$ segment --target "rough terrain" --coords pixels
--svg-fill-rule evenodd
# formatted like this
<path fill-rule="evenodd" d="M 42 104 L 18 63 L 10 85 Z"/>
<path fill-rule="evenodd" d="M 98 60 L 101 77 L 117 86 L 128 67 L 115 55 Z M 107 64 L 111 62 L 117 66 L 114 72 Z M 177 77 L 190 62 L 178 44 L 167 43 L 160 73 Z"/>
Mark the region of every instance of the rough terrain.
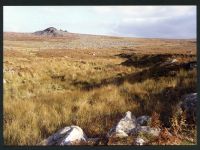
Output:
<path fill-rule="evenodd" d="M 36 145 L 47 139 L 62 129 L 66 129 L 63 133 L 64 140 L 60 140 L 58 145 L 66 145 L 70 144 L 87 145 L 168 145 L 181 144 L 183 145 L 196 144 L 196 104 L 195 97 L 197 81 L 196 44 L 196 39 L 181 40 L 140 38 L 133 38 L 79 34 L 72 33 L 52 28 L 34 33 L 18 33 L 10 32 L 4 33 L 3 62 L 4 83 L 3 88 L 4 92 L 3 111 L 3 129 L 4 143 L 7 145 Z M 72 139 L 81 133 L 78 137 L 82 142 L 71 142 L 71 138 L 64 134 L 70 131 Z M 156 138 L 147 133 L 156 133 Z M 126 128 L 122 127 L 128 122 Z M 151 124 L 149 124 L 149 118 L 151 118 Z M 186 96 L 188 100 L 183 100 Z M 138 124 L 142 124 L 139 128 Z"/>

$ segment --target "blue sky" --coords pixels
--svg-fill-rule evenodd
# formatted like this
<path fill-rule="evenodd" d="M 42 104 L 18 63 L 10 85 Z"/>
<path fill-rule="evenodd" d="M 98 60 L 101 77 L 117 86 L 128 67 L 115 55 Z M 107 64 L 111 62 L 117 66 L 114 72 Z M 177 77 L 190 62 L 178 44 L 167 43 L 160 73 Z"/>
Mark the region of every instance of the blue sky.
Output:
<path fill-rule="evenodd" d="M 32 32 L 44 29 L 51 26 L 64 30 L 75 33 L 79 33 L 107 35 L 120 36 L 135 37 L 139 37 L 168 38 L 196 38 L 196 6 L 4 6 L 3 9 L 3 25 L 4 31 L 19 32 Z"/>

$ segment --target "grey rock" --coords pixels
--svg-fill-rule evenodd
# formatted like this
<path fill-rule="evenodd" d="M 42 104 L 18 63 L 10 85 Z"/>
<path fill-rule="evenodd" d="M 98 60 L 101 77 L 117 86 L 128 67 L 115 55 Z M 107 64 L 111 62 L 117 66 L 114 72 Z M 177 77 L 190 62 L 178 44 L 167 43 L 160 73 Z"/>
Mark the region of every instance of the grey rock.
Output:
<path fill-rule="evenodd" d="M 144 115 L 142 116 L 141 116 L 136 119 L 137 123 L 138 124 L 142 126 L 144 126 L 149 125 L 147 124 L 151 121 L 151 117 Z"/>
<path fill-rule="evenodd" d="M 137 123 L 136 122 L 136 117 L 133 115 L 132 114 L 129 110 L 128 113 L 127 111 L 125 117 L 120 120 L 116 126 L 111 129 L 107 135 L 107 137 L 110 137 L 114 135 L 114 136 L 121 137 L 126 137 L 133 132 L 136 127 Z"/>
<path fill-rule="evenodd" d="M 59 36 L 63 36 L 67 34 L 67 32 L 61 30 L 57 30 L 57 29 L 53 27 L 50 27 L 46 29 L 41 31 L 37 31 L 33 33 L 34 35 L 45 36 L 55 36 L 53 37 Z"/>
<path fill-rule="evenodd" d="M 187 94 L 183 96 L 184 100 L 189 100 L 196 101 L 197 99 L 197 93 L 189 93 L 191 94 Z"/>
<path fill-rule="evenodd" d="M 62 129 L 61 129 L 57 132 L 46 139 L 42 142 L 42 145 L 72 145 L 87 141 L 87 137 L 81 128 L 77 126 L 75 126 L 71 125 L 73 126 L 68 126 Z"/>
<path fill-rule="evenodd" d="M 178 108 L 180 108 L 181 106 L 182 111 L 186 112 L 186 120 L 190 121 L 188 122 L 192 121 L 196 121 L 196 117 L 197 105 L 197 93 L 191 93 L 183 96 L 183 101 L 182 101 L 178 104 Z"/>

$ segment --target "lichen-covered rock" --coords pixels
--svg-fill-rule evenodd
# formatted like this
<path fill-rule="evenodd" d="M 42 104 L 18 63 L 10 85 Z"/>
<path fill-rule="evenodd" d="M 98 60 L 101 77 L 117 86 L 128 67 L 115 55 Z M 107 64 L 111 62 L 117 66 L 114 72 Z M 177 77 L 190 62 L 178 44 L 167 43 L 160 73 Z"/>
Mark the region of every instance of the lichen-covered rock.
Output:
<path fill-rule="evenodd" d="M 79 143 L 83 143 L 82 144 L 87 141 L 87 137 L 81 128 L 77 126 L 75 126 L 71 125 L 73 126 L 68 126 L 60 130 L 42 142 L 42 145 L 78 145 Z"/>
<path fill-rule="evenodd" d="M 130 133 L 134 132 L 134 128 L 135 129 L 137 124 L 136 119 L 137 118 L 133 115 L 132 114 L 129 110 L 128 113 L 127 111 L 125 117 L 120 120 L 116 126 L 111 129 L 107 135 L 107 137 L 115 136 L 116 137 L 127 137 Z"/>
<path fill-rule="evenodd" d="M 148 124 L 149 122 L 150 124 L 151 118 L 151 117 L 144 115 L 142 116 L 141 116 L 136 119 L 138 125 L 139 124 L 141 126 L 147 126 Z"/>

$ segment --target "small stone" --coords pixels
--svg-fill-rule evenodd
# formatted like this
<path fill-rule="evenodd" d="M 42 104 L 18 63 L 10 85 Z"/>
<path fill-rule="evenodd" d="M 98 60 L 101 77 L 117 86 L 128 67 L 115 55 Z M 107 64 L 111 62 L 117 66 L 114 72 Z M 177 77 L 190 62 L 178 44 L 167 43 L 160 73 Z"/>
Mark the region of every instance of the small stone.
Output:
<path fill-rule="evenodd" d="M 174 63 L 178 61 L 177 59 L 174 59 L 170 62 L 173 63 Z"/>
<path fill-rule="evenodd" d="M 144 145 L 145 142 L 144 139 L 138 137 L 137 139 L 136 137 L 135 144 L 136 145 Z"/>

